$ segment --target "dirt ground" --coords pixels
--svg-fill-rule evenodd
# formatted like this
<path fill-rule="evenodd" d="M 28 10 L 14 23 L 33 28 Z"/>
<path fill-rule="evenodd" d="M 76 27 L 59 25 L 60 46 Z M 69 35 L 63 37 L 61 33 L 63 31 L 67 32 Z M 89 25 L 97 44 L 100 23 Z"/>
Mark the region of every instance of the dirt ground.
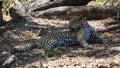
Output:
<path fill-rule="evenodd" d="M 102 33 L 102 35 L 106 35 L 109 38 L 110 42 L 111 43 L 103 44 L 91 44 L 93 47 L 93 49 L 85 50 L 87 49 L 82 48 L 79 46 L 65 47 L 61 47 L 59 51 L 52 57 L 47 57 L 45 54 L 43 49 L 35 49 L 26 53 L 21 54 L 20 57 L 25 58 L 23 59 L 17 59 L 11 66 L 11 68 L 120 68 L 120 30 L 115 30 L 117 31 L 105 32 L 107 33 Z M 24 27 L 23 27 L 22 23 L 17 23 L 14 27 L 14 28 L 7 30 L 2 34 L 0 38 L 0 56 L 3 51 L 10 50 L 15 48 L 20 49 L 26 47 L 30 45 L 35 41 L 36 41 L 36 37 L 35 33 L 30 30 L 28 32 L 28 28 Z"/>

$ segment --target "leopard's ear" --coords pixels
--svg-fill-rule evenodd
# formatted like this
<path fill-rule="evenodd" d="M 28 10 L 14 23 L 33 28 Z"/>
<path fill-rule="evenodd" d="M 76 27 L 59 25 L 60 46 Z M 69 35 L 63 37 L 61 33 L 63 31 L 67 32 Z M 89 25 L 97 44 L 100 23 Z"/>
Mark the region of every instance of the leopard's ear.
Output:
<path fill-rule="evenodd" d="M 80 14 L 79 19 L 80 19 L 84 21 L 87 19 L 87 18 L 81 15 Z"/>
<path fill-rule="evenodd" d="M 83 21 L 87 21 L 85 20 L 88 18 L 84 17 L 82 19 Z"/>
<path fill-rule="evenodd" d="M 86 21 L 87 18 L 86 17 L 82 17 L 81 21 L 84 23 L 86 23 L 87 19 Z"/>

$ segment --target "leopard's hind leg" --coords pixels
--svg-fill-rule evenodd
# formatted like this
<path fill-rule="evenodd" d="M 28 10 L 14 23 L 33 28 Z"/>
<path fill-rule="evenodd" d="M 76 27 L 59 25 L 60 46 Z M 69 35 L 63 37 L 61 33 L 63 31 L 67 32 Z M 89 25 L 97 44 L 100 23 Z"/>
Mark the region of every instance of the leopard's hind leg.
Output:
<path fill-rule="evenodd" d="M 89 43 L 96 43 L 105 44 L 109 42 L 109 40 L 103 36 L 101 36 L 96 33 L 90 35 L 92 36 L 86 41 Z"/>

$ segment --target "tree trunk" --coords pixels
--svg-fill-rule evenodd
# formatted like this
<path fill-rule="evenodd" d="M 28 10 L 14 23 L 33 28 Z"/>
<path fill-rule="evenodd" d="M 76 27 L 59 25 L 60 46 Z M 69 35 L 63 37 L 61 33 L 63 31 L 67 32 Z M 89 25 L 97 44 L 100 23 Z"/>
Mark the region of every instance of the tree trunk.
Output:
<path fill-rule="evenodd" d="M 4 1 L 0 1 L 0 26 L 4 25 L 3 24 L 3 20 L 2 9 L 2 2 Z"/>

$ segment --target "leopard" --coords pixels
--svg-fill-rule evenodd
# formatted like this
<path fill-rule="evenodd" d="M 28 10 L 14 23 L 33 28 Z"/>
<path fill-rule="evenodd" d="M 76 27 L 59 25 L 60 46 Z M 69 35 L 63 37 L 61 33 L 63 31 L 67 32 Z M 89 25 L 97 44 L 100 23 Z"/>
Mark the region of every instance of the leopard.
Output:
<path fill-rule="evenodd" d="M 83 20 L 79 20 L 80 18 L 79 19 L 80 16 L 74 16 L 72 17 L 74 18 L 70 19 L 68 27 L 69 29 L 73 28 L 72 29 L 74 28 L 74 32 L 76 32 L 76 36 L 79 40 L 81 37 L 82 36 L 83 39 L 88 43 L 96 43 L 105 44 L 109 42 L 106 38 L 105 40 L 106 37 L 102 36 L 100 36 L 97 32 L 87 21 L 85 17 L 81 16 L 82 19 Z M 81 35 L 81 34 L 82 34 L 82 35 Z"/>
<path fill-rule="evenodd" d="M 90 49 L 93 47 L 91 46 L 86 42 L 88 41 L 85 41 L 82 35 L 84 34 L 78 32 L 81 31 L 81 28 L 78 27 L 79 24 L 77 24 L 72 27 L 69 27 L 70 31 L 66 31 L 52 32 L 51 33 L 43 34 L 39 40 L 35 42 L 31 45 L 23 49 L 17 50 L 18 49 L 6 51 L 2 52 L 3 55 L 10 55 L 22 53 L 27 52 L 34 49 L 38 49 L 36 48 L 41 49 L 41 48 L 44 49 L 46 51 L 53 50 L 57 48 L 65 46 L 65 47 L 70 46 L 71 46 L 79 45 L 86 49 Z M 81 20 L 83 20 L 82 16 L 77 16 L 79 17 L 74 16 L 76 17 L 73 16 L 70 21 L 70 23 L 74 22 L 72 23 L 85 22 Z M 78 39 L 77 35 L 78 36 L 80 37 Z M 73 20 L 77 20 L 77 22 L 75 21 Z M 81 35 L 78 35 L 79 33 Z M 74 19 L 75 18 L 77 19 Z"/>
<path fill-rule="evenodd" d="M 37 49 L 38 47 L 38 49 L 42 48 L 46 51 L 52 51 L 57 48 L 65 46 L 65 47 L 70 46 L 79 45 L 87 49 L 92 49 L 92 46 L 88 45 L 91 43 L 100 43 L 105 44 L 106 39 L 105 41 L 104 38 L 99 35 L 91 25 L 90 26 L 86 19 L 85 17 L 84 19 L 84 17 L 80 15 L 81 16 L 74 16 L 69 20 L 69 24 L 68 27 L 69 31 L 63 31 L 59 30 L 61 31 L 56 30 L 58 31 L 54 31 L 47 33 L 43 34 L 39 40 L 34 43 L 32 44 L 34 45 L 29 46 L 24 49 L 20 50 L 12 50 L 3 52 L 3 55 L 7 55 L 6 54 L 10 55 L 14 54 L 27 52 L 33 49 Z"/>

